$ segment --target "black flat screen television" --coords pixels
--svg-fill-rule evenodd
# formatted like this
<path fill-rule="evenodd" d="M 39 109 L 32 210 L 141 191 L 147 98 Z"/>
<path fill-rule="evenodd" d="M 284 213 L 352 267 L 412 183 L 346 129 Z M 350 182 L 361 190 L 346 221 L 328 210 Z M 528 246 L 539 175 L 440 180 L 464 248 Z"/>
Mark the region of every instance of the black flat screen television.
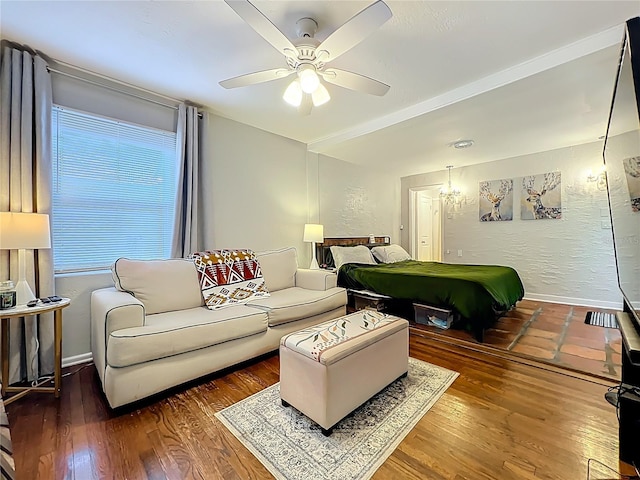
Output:
<path fill-rule="evenodd" d="M 626 359 L 630 365 L 626 369 L 623 361 L 623 382 L 640 384 L 640 16 L 626 22 L 626 27 L 620 55 L 620 59 L 603 152 L 606 169 L 608 194 L 619 286 L 623 296 L 625 314 L 618 317 L 625 347 Z"/>

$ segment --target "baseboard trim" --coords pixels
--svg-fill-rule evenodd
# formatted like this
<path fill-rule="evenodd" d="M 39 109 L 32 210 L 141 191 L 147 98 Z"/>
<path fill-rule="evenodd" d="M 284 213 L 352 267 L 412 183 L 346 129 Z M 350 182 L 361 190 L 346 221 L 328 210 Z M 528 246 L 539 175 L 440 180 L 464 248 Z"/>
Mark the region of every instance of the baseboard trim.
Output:
<path fill-rule="evenodd" d="M 71 357 L 67 357 L 62 359 L 62 368 L 64 368 L 84 363 L 91 362 L 92 360 L 92 353 L 88 351 L 88 353 L 77 355 Z"/>
<path fill-rule="evenodd" d="M 542 301 L 552 303 L 557 303 L 571 305 L 591 307 L 618 310 L 622 310 L 622 300 L 619 302 L 615 302 L 568 297 L 542 294 L 525 294 L 524 299 L 536 301 Z"/>

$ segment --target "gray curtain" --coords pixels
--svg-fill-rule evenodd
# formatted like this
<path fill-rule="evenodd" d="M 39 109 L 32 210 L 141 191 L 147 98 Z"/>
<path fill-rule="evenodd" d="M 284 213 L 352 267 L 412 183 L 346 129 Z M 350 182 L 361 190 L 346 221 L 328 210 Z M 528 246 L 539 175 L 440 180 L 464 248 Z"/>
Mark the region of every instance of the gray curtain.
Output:
<path fill-rule="evenodd" d="M 0 72 L 0 211 L 51 213 L 51 121 L 52 93 L 51 80 L 45 60 L 39 56 L 14 45 L 3 42 Z M 29 316 L 12 320 L 9 327 L 10 339 L 9 383 L 26 380 L 32 381 L 43 375 L 52 374 L 54 367 L 54 336 L 53 313 L 39 316 Z M 52 251 L 43 249 L 36 252 L 27 250 L 27 279 L 36 297 L 54 295 L 54 283 Z M 0 250 L 0 281 L 9 279 L 18 280 L 18 251 Z"/>
<path fill-rule="evenodd" d="M 183 258 L 200 249 L 198 212 L 199 184 L 199 143 L 198 112 L 196 107 L 180 104 L 178 110 L 176 145 L 179 163 L 179 169 L 174 230 L 171 257 L 176 258 Z"/>

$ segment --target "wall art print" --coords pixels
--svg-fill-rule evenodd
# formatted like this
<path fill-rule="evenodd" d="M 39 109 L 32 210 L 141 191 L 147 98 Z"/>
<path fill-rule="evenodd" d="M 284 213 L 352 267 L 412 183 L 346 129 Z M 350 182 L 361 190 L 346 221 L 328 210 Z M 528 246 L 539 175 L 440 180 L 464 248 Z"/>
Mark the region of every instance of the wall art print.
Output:
<path fill-rule="evenodd" d="M 562 217 L 561 192 L 561 172 L 551 172 L 547 173 L 523 177 L 522 182 L 521 207 L 521 219 L 525 220 L 540 219 L 559 219 Z"/>
<path fill-rule="evenodd" d="M 624 169 L 625 171 L 631 206 L 633 212 L 640 212 L 640 156 L 628 158 L 623 160 Z"/>
<path fill-rule="evenodd" d="M 511 221 L 513 218 L 513 179 L 500 179 L 502 180 L 485 181 L 479 182 L 479 220 L 482 222 L 499 221 Z"/>

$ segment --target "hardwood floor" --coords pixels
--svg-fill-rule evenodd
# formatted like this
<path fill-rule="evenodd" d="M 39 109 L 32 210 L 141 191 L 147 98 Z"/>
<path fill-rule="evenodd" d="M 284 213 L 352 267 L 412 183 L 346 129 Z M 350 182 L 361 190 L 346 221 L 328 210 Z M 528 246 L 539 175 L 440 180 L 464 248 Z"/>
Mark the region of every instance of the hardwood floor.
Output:
<path fill-rule="evenodd" d="M 617 422 L 615 409 L 604 400 L 604 394 L 613 382 L 574 374 L 568 375 L 553 367 L 542 368 L 533 362 L 447 344 L 413 331 L 410 340 L 411 356 L 457 371 L 460 375 L 439 401 L 425 415 L 373 477 L 378 480 L 389 479 L 587 479 L 587 461 L 592 458 L 617 469 L 631 467 L 618 464 Z M 113 411 L 106 406 L 93 365 L 63 379 L 62 398 L 57 400 L 51 395 L 33 393 L 7 406 L 15 455 L 18 479 L 181 479 L 264 479 L 273 478 L 248 450 L 214 417 L 214 413 L 278 381 L 279 358 L 275 354 L 207 378 L 186 388 L 178 389 L 131 408 Z"/>

